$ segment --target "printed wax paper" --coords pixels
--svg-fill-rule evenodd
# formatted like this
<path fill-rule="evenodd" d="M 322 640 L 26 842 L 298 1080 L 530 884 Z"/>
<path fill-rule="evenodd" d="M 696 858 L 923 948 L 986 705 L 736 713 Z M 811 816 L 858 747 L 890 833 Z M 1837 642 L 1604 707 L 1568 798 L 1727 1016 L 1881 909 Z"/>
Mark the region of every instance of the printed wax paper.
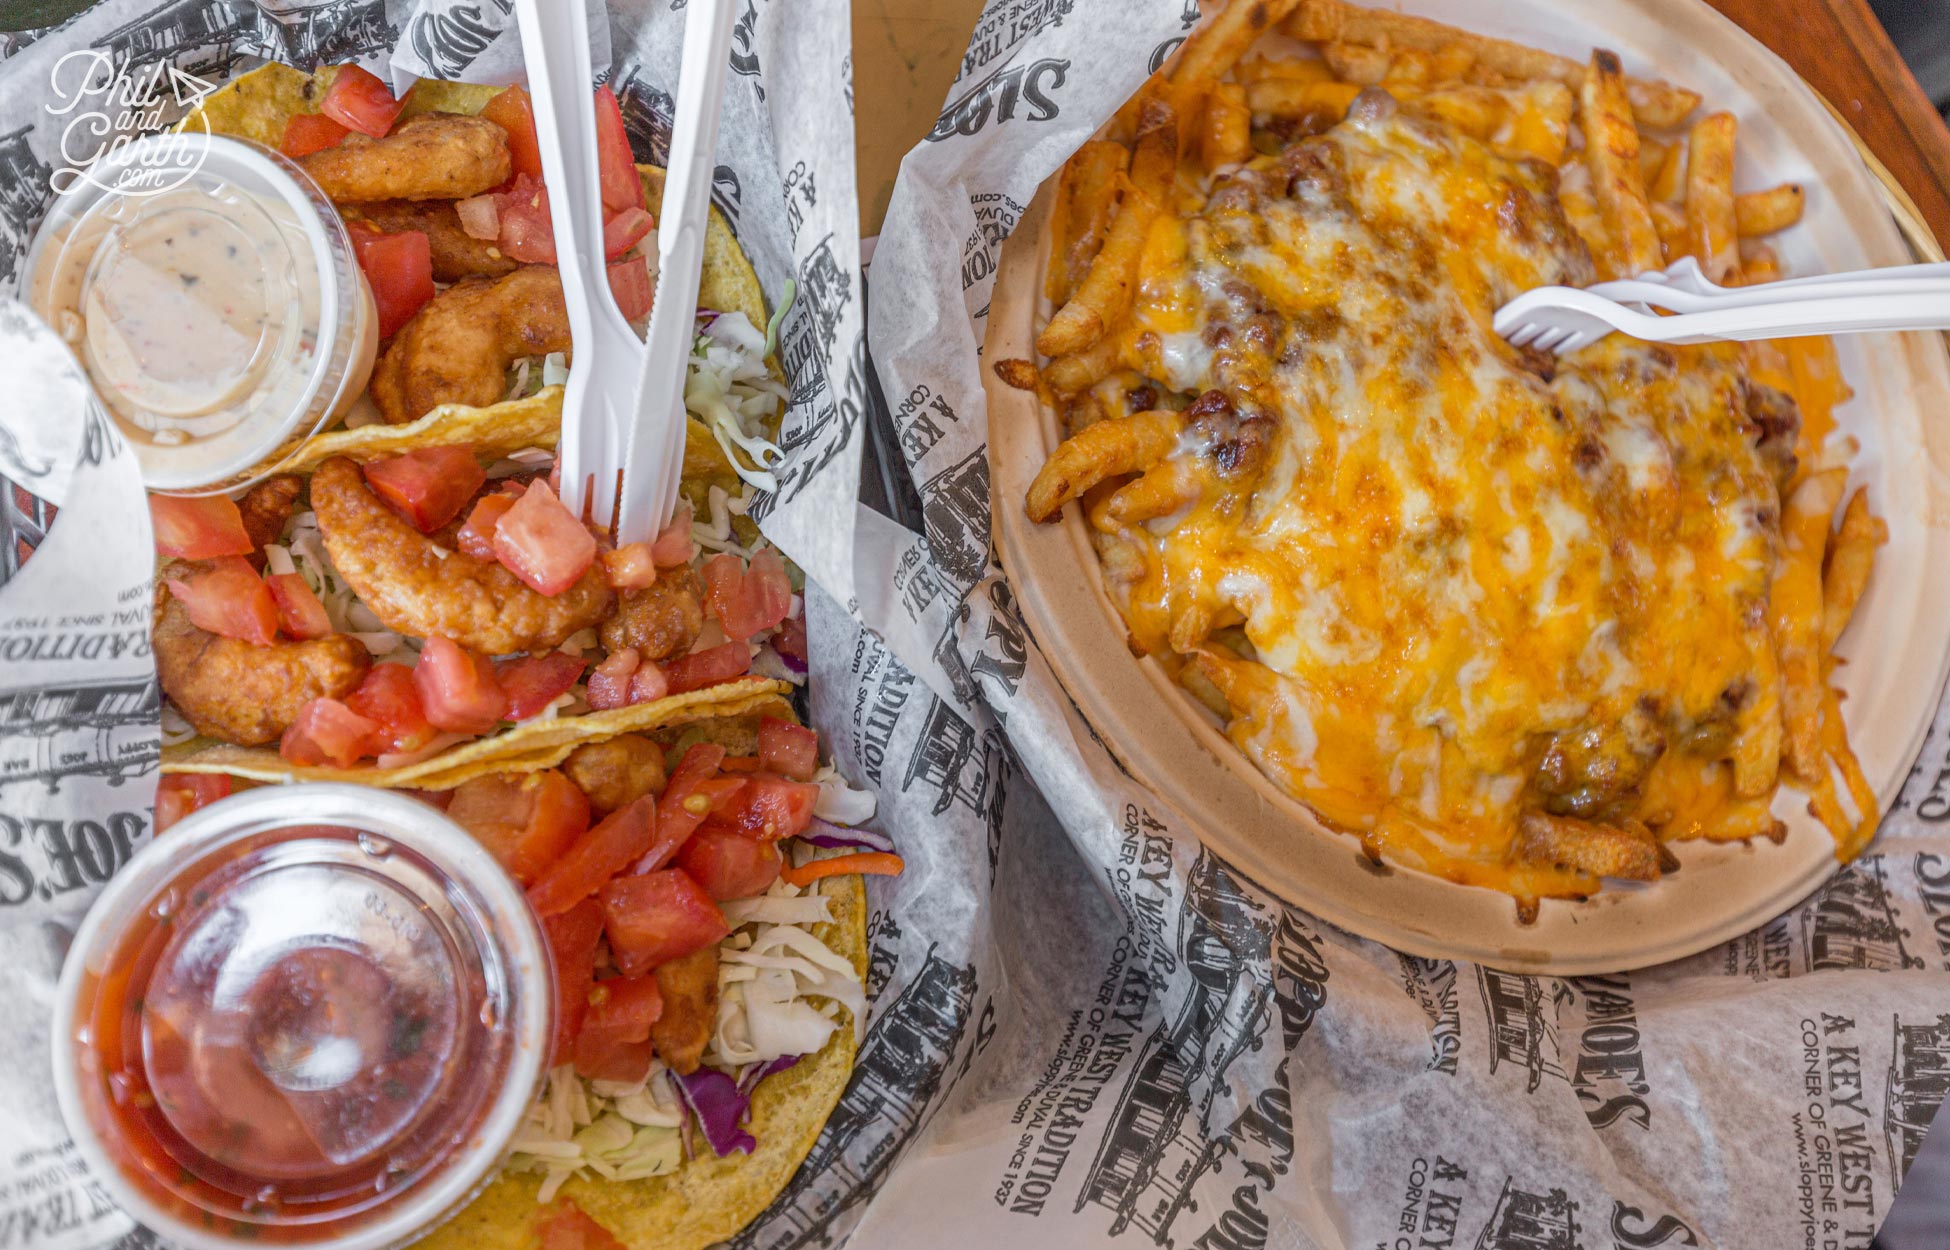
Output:
<path fill-rule="evenodd" d="M 1239 881 L 1098 746 L 1048 672 L 992 559 L 979 346 L 998 250 L 1038 185 L 1173 49 L 1198 18 L 1191 0 L 994 0 L 980 21 L 938 124 L 906 165 L 875 260 L 871 344 L 919 534 L 853 503 L 865 368 L 853 242 L 843 5 L 745 0 L 728 119 L 718 191 L 775 302 L 787 276 L 802 284 L 783 355 L 795 386 L 794 467 L 778 500 L 761 504 L 767 531 L 818 577 L 808 588 L 812 719 L 844 772 L 880 796 L 875 825 L 893 835 L 909 866 L 899 879 L 871 881 L 871 1018 L 853 1080 L 807 1162 L 772 1209 L 732 1241 L 741 1250 L 850 1246 L 1550 1247 L 1745 1246 L 1866 1247 L 1950 1078 L 1950 724 L 1943 718 L 1873 851 L 1797 909 L 1738 941 L 1669 967 L 1603 977 L 1529 977 L 1401 955 L 1334 930 Z M 368 60 L 466 75 L 510 24 L 498 2 L 271 4 L 203 0 L 154 11 L 220 15 L 211 32 L 150 39 L 170 57 Z M 95 1205 L 44 1117 L 0 1141 L 0 1245 L 103 1245 L 128 1227 Z M 610 43 L 639 149 L 660 150 L 672 84 L 631 58 L 673 65 L 681 13 L 662 0 L 611 14 Z M 45 62 L 26 75 L 0 64 L 0 161 L 16 166 Z M 152 6 L 109 2 L 41 42 L 79 48 L 141 23 Z M 34 1060 L 0 1075 L 0 1105 L 39 1080 Z M 30 160 L 51 160 L 47 135 L 27 131 Z M 4 1032 L 0 1047 L 23 1056 L 42 1043 Z M 0 935 L 22 915 L 0 890 Z"/>
<path fill-rule="evenodd" d="M 1061 690 L 1022 621 L 990 545 L 991 504 L 981 349 L 1000 248 L 1044 180 L 1162 64 L 1199 19 L 1191 0 L 990 0 L 938 122 L 903 164 L 869 274 L 869 345 L 923 532 L 863 517 L 855 533 L 861 615 L 906 666 L 898 670 L 862 640 L 853 669 L 879 677 L 850 703 L 854 758 L 874 767 L 905 849 L 958 830 L 960 894 L 924 876 L 895 890 L 934 890 L 964 935 L 902 933 L 897 984 L 920 949 L 961 964 L 927 1005 L 942 1087 L 924 1077 L 933 1114 L 883 1178 L 854 1235 L 857 1245 L 897 1246 L 921 1228 L 938 1247 L 1029 1245 L 1527 1250 L 1664 1246 L 1868 1248 L 1950 1082 L 1950 712 L 1942 712 L 1874 847 L 1799 907 L 1735 941 L 1670 965 L 1611 975 L 1548 978 L 1405 955 L 1337 930 L 1243 882 L 1200 846 L 1195 829 L 1118 768 Z M 870 1040 L 861 1067 L 901 1071 L 914 1046 L 878 1053 Z"/>
<path fill-rule="evenodd" d="M 49 1078 L 48 1019 L 55 978 L 75 925 L 100 886 L 149 835 L 160 736 L 153 662 L 149 656 L 151 538 L 134 458 L 99 418 L 84 426 L 82 382 L 58 340 L 18 305 L 0 307 L 0 360 L 10 368 L 9 396 L 0 406 L 0 474 L 11 479 L 0 502 L 0 573 L 22 570 L 0 590 L 0 1002 L 0 1204 L 0 1250 L 88 1250 L 113 1243 L 153 1245 L 88 1177 L 56 1115 Z M 850 30 L 845 0 L 747 0 L 737 8 L 712 197 L 754 265 L 772 307 L 786 306 L 777 351 L 791 389 L 776 483 L 752 505 L 788 555 L 850 605 L 852 536 L 866 380 L 852 144 Z M 523 79 L 511 3 L 491 0 L 103 0 L 57 28 L 0 35 L 0 292 L 17 288 L 27 247 L 54 193 L 116 138 L 172 125 L 202 92 L 271 59 L 307 68 L 356 60 L 404 87 L 420 76 L 503 84 Z M 685 12 L 683 0 L 619 4 L 590 3 L 593 61 L 618 94 L 637 157 L 660 163 L 668 154 Z"/>

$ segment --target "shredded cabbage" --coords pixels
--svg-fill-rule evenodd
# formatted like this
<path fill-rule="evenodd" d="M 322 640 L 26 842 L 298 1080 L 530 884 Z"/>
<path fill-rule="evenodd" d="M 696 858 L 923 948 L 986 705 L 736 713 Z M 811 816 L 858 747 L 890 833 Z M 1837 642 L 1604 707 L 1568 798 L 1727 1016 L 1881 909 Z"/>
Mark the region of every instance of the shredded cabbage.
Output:
<path fill-rule="evenodd" d="M 741 545 L 732 526 L 731 517 L 746 515 L 754 494 L 751 485 L 741 484 L 741 494 L 734 498 L 721 487 L 713 485 L 709 488 L 706 501 L 707 515 L 702 521 L 694 517 L 692 527 L 693 542 L 705 551 L 733 553 L 748 562 L 753 552 Z"/>
<path fill-rule="evenodd" d="M 709 428 L 740 477 L 747 483 L 768 491 L 777 490 L 777 478 L 770 470 L 783 459 L 783 449 L 763 435 L 782 410 L 790 391 L 773 378 L 766 364 L 768 341 L 743 312 L 720 314 L 695 338 L 685 390 L 685 406 Z M 742 450 L 755 467 L 748 468 L 733 449 Z"/>
<path fill-rule="evenodd" d="M 873 791 L 854 789 L 833 766 L 827 764 L 814 774 L 813 780 L 820 788 L 814 804 L 814 814 L 821 819 L 840 825 L 860 825 L 871 819 L 877 809 L 877 799 Z"/>
<path fill-rule="evenodd" d="M 194 728 L 172 704 L 164 702 L 161 713 L 161 725 L 162 745 L 167 746 L 175 746 L 192 740 L 198 736 Z"/>

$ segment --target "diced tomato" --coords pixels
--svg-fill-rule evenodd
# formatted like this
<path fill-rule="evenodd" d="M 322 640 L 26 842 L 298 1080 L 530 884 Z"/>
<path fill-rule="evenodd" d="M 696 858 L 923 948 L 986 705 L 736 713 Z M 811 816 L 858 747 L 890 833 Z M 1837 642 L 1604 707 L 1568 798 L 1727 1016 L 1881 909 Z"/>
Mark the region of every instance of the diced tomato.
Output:
<path fill-rule="evenodd" d="M 577 1070 L 590 1079 L 637 1079 L 628 1075 L 639 1061 L 638 1049 L 649 1045 L 651 1030 L 663 1012 L 663 1000 L 655 978 L 650 976 L 626 976 L 597 981 L 587 993 L 588 1005 L 575 1041 L 573 1056 Z"/>
<path fill-rule="evenodd" d="M 542 923 L 554 966 L 557 1001 L 551 1066 L 568 1060 L 587 1007 L 587 996 L 593 984 L 594 961 L 603 926 L 603 913 L 599 900 L 589 898 L 561 913 L 545 918 Z"/>
<path fill-rule="evenodd" d="M 619 809 L 580 837 L 548 866 L 527 891 L 531 905 L 543 916 L 556 915 L 595 893 L 608 880 L 661 844 L 655 799 L 646 795 Z"/>
<path fill-rule="evenodd" d="M 675 516 L 669 525 L 658 534 L 652 545 L 652 558 L 658 568 L 674 567 L 689 564 L 695 553 L 695 545 L 691 531 L 693 512 L 688 502 L 680 502 Z"/>
<path fill-rule="evenodd" d="M 760 765 L 763 769 L 800 782 L 810 781 L 817 769 L 817 735 L 812 729 L 776 718 L 761 718 L 758 737 L 758 752 Z"/>
<path fill-rule="evenodd" d="M 654 220 L 646 209 L 639 207 L 632 207 L 610 215 L 605 222 L 603 231 L 605 256 L 612 260 L 620 257 L 650 232 L 654 225 Z"/>
<path fill-rule="evenodd" d="M 426 747 L 441 731 L 426 718 L 412 667 L 398 663 L 382 663 L 373 665 L 361 683 L 344 701 L 351 710 L 377 724 L 374 745 L 374 754 L 391 754 L 413 752 Z"/>
<path fill-rule="evenodd" d="M 640 255 L 611 262 L 608 267 L 609 285 L 619 311 L 626 321 L 637 322 L 647 317 L 652 309 L 654 298 L 654 283 L 648 271 L 646 260 Z"/>
<path fill-rule="evenodd" d="M 451 521 L 485 481 L 485 474 L 469 448 L 455 444 L 422 448 L 370 461 L 363 465 L 364 477 L 373 490 L 422 533 L 432 533 Z"/>
<path fill-rule="evenodd" d="M 403 101 L 396 100 L 381 79 L 356 65 L 346 64 L 338 67 L 335 77 L 320 103 L 320 112 L 348 128 L 375 138 L 385 137 L 403 109 Z"/>
<path fill-rule="evenodd" d="M 647 588 L 655 582 L 656 568 L 650 544 L 639 542 L 601 552 L 607 581 L 612 588 L 618 590 Z"/>
<path fill-rule="evenodd" d="M 326 609 L 301 575 L 294 573 L 268 574 L 265 579 L 276 605 L 281 628 L 286 635 L 296 640 L 309 640 L 328 637 L 333 631 Z"/>
<path fill-rule="evenodd" d="M 573 586 L 596 559 L 598 547 L 595 539 L 544 482 L 535 482 L 496 523 L 493 546 L 498 560 L 525 584 L 543 595 L 555 596 Z"/>
<path fill-rule="evenodd" d="M 663 665 L 671 694 L 682 693 L 722 683 L 747 673 L 751 664 L 750 646 L 742 641 L 731 641 L 716 647 L 669 660 Z"/>
<path fill-rule="evenodd" d="M 742 780 L 722 778 L 715 775 L 728 754 L 722 745 L 700 742 L 689 748 L 668 780 L 660 802 L 658 816 L 660 827 L 680 840 L 689 836 L 712 812 L 725 803 L 742 787 Z"/>
<path fill-rule="evenodd" d="M 738 795 L 722 809 L 712 814 L 707 823 L 709 827 L 731 831 L 770 843 L 801 833 L 809 826 L 819 791 L 819 786 L 760 774 L 750 777 Z"/>
<path fill-rule="evenodd" d="M 640 664 L 639 653 L 633 648 L 625 648 L 609 655 L 590 674 L 586 688 L 588 701 L 592 709 L 600 711 L 628 706 L 630 699 L 630 682 Z"/>
<path fill-rule="evenodd" d="M 453 790 L 428 790 L 409 788 L 399 788 L 394 792 L 416 799 L 444 812 L 451 805 L 453 798 Z"/>
<path fill-rule="evenodd" d="M 632 1084 L 642 1082 L 648 1072 L 654 1051 L 652 1041 L 620 1042 L 609 1039 L 586 1039 L 579 1035 L 572 1051 L 572 1058 L 578 1072 L 591 1079 L 615 1081 Z"/>
<path fill-rule="evenodd" d="M 556 263 L 556 254 L 551 215 L 546 189 L 539 176 L 522 174 L 517 176 L 507 190 L 496 193 L 500 228 L 500 248 L 510 258 L 525 263 Z"/>
<path fill-rule="evenodd" d="M 490 774 L 468 780 L 456 788 L 448 814 L 477 838 L 516 880 L 526 885 L 536 880 L 589 829 L 591 812 L 587 796 L 560 771 L 549 769 L 526 774 Z"/>
<path fill-rule="evenodd" d="M 483 106 L 480 115 L 498 125 L 507 132 L 510 157 L 515 175 L 526 174 L 539 179 L 544 176 L 530 94 L 521 85 L 509 87 L 492 98 Z"/>
<path fill-rule="evenodd" d="M 748 566 L 729 553 L 717 555 L 703 567 L 706 588 L 705 605 L 707 613 L 719 621 L 728 637 L 742 640 L 782 622 L 790 608 L 792 592 L 785 566 L 777 551 L 768 547 L 755 552 Z"/>
<path fill-rule="evenodd" d="M 635 162 L 618 98 L 609 86 L 605 85 L 595 90 L 596 129 L 602 204 L 608 213 L 645 205 L 645 192 Z"/>
<path fill-rule="evenodd" d="M 497 679 L 510 700 L 506 719 L 517 721 L 525 720 L 540 713 L 554 700 L 569 691 L 581 676 L 588 663 L 581 658 L 556 651 L 537 656 L 525 656 L 496 663 Z"/>
<path fill-rule="evenodd" d="M 275 641 L 280 616 L 272 592 L 248 561 L 238 555 L 213 560 L 201 571 L 182 578 L 172 577 L 166 580 L 172 596 L 183 604 L 193 624 L 213 634 L 266 646 Z"/>
<path fill-rule="evenodd" d="M 377 723 L 355 712 L 339 700 L 321 697 L 306 703 L 281 739 L 279 753 L 288 762 L 303 766 L 329 765 L 342 768 L 350 767 L 363 756 L 373 754 L 372 745 L 381 728 Z"/>
<path fill-rule="evenodd" d="M 611 954 L 625 975 L 637 976 L 724 939 L 731 929 L 712 898 L 683 870 L 675 868 L 619 878 L 609 881 L 600 891 Z"/>
<path fill-rule="evenodd" d="M 495 530 L 501 517 L 514 505 L 519 495 L 505 491 L 496 491 L 482 497 L 475 505 L 457 535 L 457 545 L 464 554 L 483 561 L 496 561 L 493 543 Z"/>
<path fill-rule="evenodd" d="M 296 160 L 336 145 L 351 131 L 337 120 L 322 114 L 295 114 L 287 120 L 280 145 L 281 154 Z"/>
<path fill-rule="evenodd" d="M 149 499 L 156 550 L 160 555 L 182 559 L 201 560 L 252 554 L 255 548 L 244 526 L 238 503 L 224 495 L 210 495 L 194 497 L 150 494 Z"/>
<path fill-rule="evenodd" d="M 154 812 L 154 833 L 159 835 L 186 816 L 232 793 L 234 788 L 234 779 L 225 774 L 165 774 L 158 781 Z"/>
<path fill-rule="evenodd" d="M 537 1229 L 541 1250 L 626 1250 L 625 1245 L 568 1199 L 562 1199 L 555 1208 L 546 1212 L 538 1221 Z M 646 1049 L 643 1066 L 647 1072 L 649 1056 Z M 641 1073 L 634 1079 L 641 1080 Z"/>
<path fill-rule="evenodd" d="M 642 660 L 632 675 L 628 693 L 628 700 L 631 705 L 653 702 L 666 696 L 668 692 L 668 679 L 661 666 L 651 660 Z"/>
<path fill-rule="evenodd" d="M 473 239 L 489 242 L 497 241 L 499 237 L 499 202 L 492 193 L 483 193 L 455 201 L 456 214 L 463 233 Z"/>
<path fill-rule="evenodd" d="M 434 295 L 430 241 L 424 231 L 381 232 L 369 223 L 354 221 L 345 223 L 360 267 L 373 293 L 381 338 L 389 338 L 407 323 Z"/>
<path fill-rule="evenodd" d="M 780 625 L 778 630 L 771 640 L 772 645 L 782 657 L 797 662 L 802 673 L 808 660 L 806 624 L 799 616 L 788 616 Z"/>
<path fill-rule="evenodd" d="M 713 899 L 719 901 L 757 896 L 764 893 L 779 875 L 784 862 L 776 846 L 734 833 L 711 829 L 699 829 L 685 843 L 675 862 Z"/>
<path fill-rule="evenodd" d="M 508 712 L 508 697 L 499 684 L 490 661 L 441 636 L 428 638 L 414 670 L 414 683 L 427 719 L 438 729 L 467 734 L 482 734 L 491 731 Z"/>

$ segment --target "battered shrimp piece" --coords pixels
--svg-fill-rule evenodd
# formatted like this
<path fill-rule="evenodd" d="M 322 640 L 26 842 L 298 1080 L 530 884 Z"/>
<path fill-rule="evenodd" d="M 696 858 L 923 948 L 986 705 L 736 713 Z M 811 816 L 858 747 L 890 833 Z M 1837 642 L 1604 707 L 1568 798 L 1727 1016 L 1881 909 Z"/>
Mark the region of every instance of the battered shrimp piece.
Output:
<path fill-rule="evenodd" d="M 695 570 L 684 567 L 659 571 L 657 581 L 645 589 L 624 591 L 614 614 L 602 624 L 600 639 L 609 652 L 635 647 L 644 657 L 660 661 L 689 651 L 703 627 L 702 582 Z"/>
<path fill-rule="evenodd" d="M 301 158 L 301 165 L 332 201 L 359 203 L 383 200 L 455 200 L 484 192 L 507 182 L 513 170 L 504 129 L 482 117 L 430 112 L 404 120 L 385 138 L 376 139 L 354 132 L 333 146 Z"/>
<path fill-rule="evenodd" d="M 319 697 L 343 698 L 359 686 L 372 663 L 367 649 L 355 638 L 341 633 L 310 641 L 279 642 L 265 647 L 203 631 L 191 622 L 187 610 L 159 583 L 156 592 L 156 612 L 153 644 L 161 684 L 165 693 L 199 733 L 242 746 L 257 746 L 276 742 L 310 700 Z"/>
<path fill-rule="evenodd" d="M 570 350 L 569 326 L 559 275 L 553 266 L 522 266 L 499 278 L 467 278 L 439 293 L 396 333 L 374 370 L 369 393 L 387 421 L 396 425 L 413 421 L 440 404 L 453 403 L 482 407 L 499 401 L 507 389 L 506 370 L 517 358 Z"/>
<path fill-rule="evenodd" d="M 441 545 L 409 524 L 370 490 L 357 463 L 339 456 L 324 462 L 311 477 L 311 500 L 331 562 L 362 601 L 390 629 L 415 637 L 443 636 L 488 656 L 555 648 L 576 631 L 593 626 L 607 616 L 614 600 L 598 561 L 562 594 L 550 598 L 530 589 L 499 563 L 480 560 Z"/>
<path fill-rule="evenodd" d="M 715 944 L 656 967 L 654 974 L 663 1002 L 663 1012 L 652 1026 L 651 1039 L 655 1053 L 667 1066 L 681 1075 L 695 1071 L 715 1029 L 718 994 L 719 955 Z"/>
<path fill-rule="evenodd" d="M 502 253 L 495 241 L 478 239 L 465 232 L 452 202 L 434 201 L 392 200 L 342 206 L 347 217 L 370 222 L 386 233 L 420 231 L 429 238 L 433 279 L 450 284 L 471 276 L 499 277 L 513 271 L 519 263 Z"/>
<path fill-rule="evenodd" d="M 663 793 L 666 782 L 664 751 L 655 743 L 641 735 L 625 734 L 602 741 L 586 743 L 576 748 L 563 763 L 563 771 L 588 798 L 592 809 L 599 818 L 619 809 L 646 795 Z"/>

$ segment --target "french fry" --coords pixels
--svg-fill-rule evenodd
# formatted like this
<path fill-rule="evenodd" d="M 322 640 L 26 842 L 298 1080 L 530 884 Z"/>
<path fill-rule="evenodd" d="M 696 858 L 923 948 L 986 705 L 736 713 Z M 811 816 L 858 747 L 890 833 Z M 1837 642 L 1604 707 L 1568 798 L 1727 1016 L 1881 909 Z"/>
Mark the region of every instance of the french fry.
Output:
<path fill-rule="evenodd" d="M 1238 62 L 1250 46 L 1263 34 L 1288 16 L 1299 0 L 1231 0 L 1215 18 L 1201 24 L 1186 41 L 1169 73 L 1169 99 L 1186 126 L 1179 138 L 1187 142 L 1202 116 L 1204 103 L 1211 90 Z"/>
<path fill-rule="evenodd" d="M 1338 78 L 1346 82 L 1367 86 L 1380 84 L 1387 75 L 1392 59 L 1388 51 L 1362 44 L 1331 42 L 1322 46 L 1322 56 Z"/>
<path fill-rule="evenodd" d="M 1741 285 L 1753 285 L 1778 280 L 1781 276 L 1778 256 L 1770 246 L 1742 238 L 1739 243 L 1739 251 L 1741 259 Z"/>
<path fill-rule="evenodd" d="M 1653 188 L 1662 166 L 1670 150 L 1670 146 L 1658 139 L 1640 135 L 1639 158 L 1641 180 L 1650 198 L 1659 198 Z"/>
<path fill-rule="evenodd" d="M 1586 163 L 1591 172 L 1594 196 L 1613 247 L 1600 260 L 1600 275 L 1607 277 L 1632 277 L 1663 265 L 1661 248 L 1638 173 L 1638 139 L 1616 54 L 1595 49 L 1580 88 Z"/>
<path fill-rule="evenodd" d="M 1712 281 L 1719 282 L 1731 277 L 1738 282 L 1739 262 L 1736 240 L 1734 195 L 1732 190 L 1736 121 L 1731 113 L 1719 112 L 1699 120 L 1689 131 L 1686 177 L 1685 211 L 1690 251 Z"/>
<path fill-rule="evenodd" d="M 1687 165 L 1687 144 L 1674 143 L 1667 146 L 1665 155 L 1655 176 L 1647 184 L 1647 194 L 1653 201 L 1678 202 L 1683 198 Z"/>
<path fill-rule="evenodd" d="M 1176 444 L 1185 420 L 1179 413 L 1163 410 L 1136 414 L 1120 420 L 1098 421 L 1068 438 L 1053 451 L 1032 482 L 1026 496 L 1026 511 L 1031 520 L 1040 523 L 1054 519 L 1064 505 L 1094 486 L 1112 477 L 1144 471 L 1165 458 Z"/>
<path fill-rule="evenodd" d="M 1591 190 L 1588 167 L 1581 163 L 1575 163 L 1565 168 L 1561 176 L 1558 198 L 1568 221 L 1583 240 L 1594 259 L 1610 253 L 1611 244 Z"/>
<path fill-rule="evenodd" d="M 1323 43 L 1343 43 L 1434 52 L 1450 46 L 1462 45 L 1472 52 L 1471 80 L 1490 86 L 1505 85 L 1489 76 L 1522 82 L 1552 79 L 1576 90 L 1582 81 L 1584 67 L 1572 60 L 1512 42 L 1481 36 L 1436 22 L 1380 8 L 1368 9 L 1334 0 L 1302 0 L 1283 26 L 1286 33 L 1295 38 Z M 1697 93 L 1662 82 L 1630 79 L 1624 83 L 1632 114 L 1641 126 L 1664 128 L 1677 126 L 1700 103 Z"/>
<path fill-rule="evenodd" d="M 1506 96 L 1512 104 L 1507 123 L 1491 140 L 1495 145 L 1509 152 L 1542 160 L 1554 166 L 1562 164 L 1568 147 L 1573 101 L 1571 90 L 1558 82 L 1545 81 L 1527 84 Z"/>
<path fill-rule="evenodd" d="M 1769 608 L 1782 677 L 1781 714 L 1784 727 L 1784 755 L 1792 772 L 1804 780 L 1826 775 L 1821 736 L 1825 684 L 1822 665 L 1825 615 L 1822 563 L 1832 515 L 1841 499 L 1847 471 L 1837 468 L 1807 475 L 1789 496 L 1781 518 L 1782 552 L 1771 589 Z"/>
<path fill-rule="evenodd" d="M 1168 515 L 1197 499 L 1200 492 L 1199 472 L 1192 464 L 1168 459 L 1117 489 L 1106 501 L 1097 519 L 1108 523 L 1113 527 L 1138 525 L 1155 518 Z"/>
<path fill-rule="evenodd" d="M 1805 190 L 1798 184 L 1788 183 L 1766 190 L 1739 194 L 1734 197 L 1735 229 L 1742 238 L 1773 233 L 1796 224 L 1802 216 L 1805 205 Z"/>
<path fill-rule="evenodd" d="M 1046 293 L 1053 302 L 1061 304 L 1072 292 L 1076 275 L 1086 272 L 1102 243 L 1117 206 L 1115 176 L 1126 168 L 1131 152 L 1124 145 L 1104 140 L 1087 141 L 1066 163 L 1061 180 L 1052 228 L 1055 233 Z"/>
<path fill-rule="evenodd" d="M 1247 103 L 1247 87 L 1237 83 L 1220 83 L 1215 86 L 1208 98 L 1201 134 L 1200 159 L 1207 171 L 1247 161 L 1253 154 L 1250 131 L 1252 115 Z"/>
<path fill-rule="evenodd" d="M 1686 220 L 1683 210 L 1670 202 L 1662 200 L 1651 200 L 1649 206 L 1667 264 L 1691 253 Z"/>
<path fill-rule="evenodd" d="M 1740 798 L 1756 798 L 1771 794 L 1778 780 L 1784 732 L 1782 709 L 1782 674 L 1769 627 L 1764 623 L 1757 628 L 1758 642 L 1753 651 L 1755 690 L 1738 713 L 1736 737 L 1730 758 L 1734 768 L 1734 791 Z"/>
<path fill-rule="evenodd" d="M 1832 542 L 1823 579 L 1822 651 L 1831 651 L 1845 629 L 1864 590 L 1873 567 L 1876 548 L 1888 539 L 1887 525 L 1869 512 L 1866 490 L 1859 488 L 1849 500 Z"/>
<path fill-rule="evenodd" d="M 1042 380 L 1039 372 L 1033 362 L 1018 358 L 998 360 L 993 367 L 996 376 L 1007 385 L 1014 389 L 1026 391 L 1036 391 L 1040 389 Z"/>
<path fill-rule="evenodd" d="M 1313 58 L 1255 55 L 1241 61 L 1234 69 L 1234 78 L 1241 83 L 1248 84 L 1269 79 L 1276 79 L 1301 82 L 1333 82 L 1333 72 L 1324 60 Z"/>
<path fill-rule="evenodd" d="M 1246 85 L 1246 97 L 1251 115 L 1281 118 L 1317 118 L 1327 125 L 1343 120 L 1353 100 L 1362 89 L 1358 84 L 1343 82 L 1314 82 L 1304 83 L 1270 79 Z"/>
<path fill-rule="evenodd" d="M 1181 117 L 1164 101 L 1151 101 L 1140 114 L 1129 167 L 1130 184 L 1161 208 L 1165 206 L 1175 178 L 1180 144 Z"/>
<path fill-rule="evenodd" d="M 1042 368 L 1042 378 L 1058 396 L 1073 396 L 1085 391 L 1107 376 L 1120 365 L 1119 344 L 1113 339 L 1103 339 L 1087 349 L 1052 359 Z"/>
<path fill-rule="evenodd" d="M 1136 189 L 1127 176 L 1122 178 L 1125 187 L 1118 211 L 1103 244 L 1071 298 L 1053 316 L 1036 341 L 1038 349 L 1045 357 L 1056 357 L 1078 352 L 1095 344 L 1128 311 L 1144 239 L 1159 210 L 1156 202 Z"/>
<path fill-rule="evenodd" d="M 1413 87 L 1427 87 L 1436 81 L 1436 66 L 1434 57 L 1423 51 L 1411 48 L 1391 51 L 1381 82 L 1390 85 L 1398 84 Z"/>
<path fill-rule="evenodd" d="M 1408 104 L 1410 111 L 1438 119 L 1482 142 L 1491 142 L 1504 125 L 1508 112 L 1508 102 L 1492 89 L 1469 86 L 1458 86 L 1427 91 L 1411 97 Z"/>
<path fill-rule="evenodd" d="M 1642 822 L 1627 819 L 1619 824 L 1603 824 L 1531 810 L 1521 817 L 1516 838 L 1512 841 L 1512 855 L 1516 862 L 1538 867 L 1563 866 L 1599 876 L 1641 881 L 1659 880 L 1663 856 L 1658 842 Z"/>

